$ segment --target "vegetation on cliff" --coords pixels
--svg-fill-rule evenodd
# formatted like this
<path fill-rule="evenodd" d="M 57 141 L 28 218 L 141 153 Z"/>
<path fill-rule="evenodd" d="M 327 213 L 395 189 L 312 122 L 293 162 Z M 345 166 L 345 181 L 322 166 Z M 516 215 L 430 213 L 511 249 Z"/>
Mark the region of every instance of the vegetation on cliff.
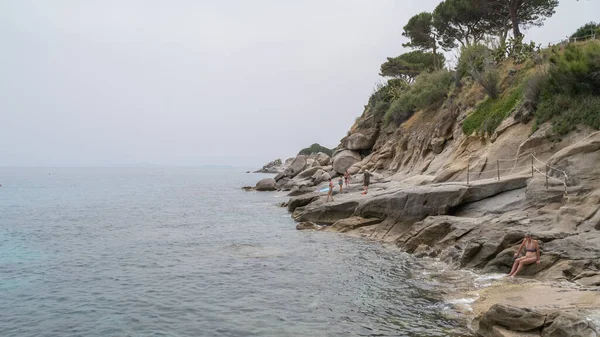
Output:
<path fill-rule="evenodd" d="M 413 16 L 403 28 L 403 36 L 409 40 L 402 45 L 415 50 L 390 58 L 380 66 L 380 75 L 387 79 L 386 83 L 378 85 L 369 99 L 364 116 L 374 116 L 376 122 L 381 121 L 385 127 L 400 126 L 418 112 L 433 113 L 441 109 L 461 106 L 462 110 L 470 111 L 463 121 L 462 129 L 465 134 L 492 135 L 505 118 L 511 116 L 523 124 L 533 120 L 532 130 L 542 123 L 551 122 L 556 133 L 563 134 L 582 124 L 600 129 L 600 41 L 573 42 L 593 38 L 600 33 L 600 25 L 592 22 L 581 27 L 572 35 L 574 39 L 543 49 L 533 42 L 524 43 L 521 27 L 541 26 L 545 19 L 553 15 L 558 0 L 512 1 L 486 0 L 482 1 L 444 0 L 431 13 L 425 12 Z M 444 68 L 445 59 L 441 51 L 457 50 L 459 57 L 453 70 Z"/>

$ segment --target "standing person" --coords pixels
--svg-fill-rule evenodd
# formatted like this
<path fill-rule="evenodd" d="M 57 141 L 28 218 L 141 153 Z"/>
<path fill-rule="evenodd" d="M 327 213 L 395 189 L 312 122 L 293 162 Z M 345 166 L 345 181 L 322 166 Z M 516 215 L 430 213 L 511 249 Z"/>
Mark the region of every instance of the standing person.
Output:
<path fill-rule="evenodd" d="M 364 192 L 362 192 L 362 194 L 366 194 L 368 193 L 368 189 L 370 181 L 370 173 L 367 171 L 365 171 L 363 181 Z"/>
<path fill-rule="evenodd" d="M 333 199 L 333 189 L 334 185 L 331 178 L 329 178 L 329 189 L 327 197 L 327 203 L 331 197 L 331 201 L 335 201 Z"/>
<path fill-rule="evenodd" d="M 346 187 L 347 188 L 349 187 L 349 183 L 350 175 L 347 169 L 344 174 L 344 178 Z"/>
<path fill-rule="evenodd" d="M 340 176 L 338 180 L 338 184 L 340 189 L 340 194 L 342 193 L 342 189 L 343 185 L 342 177 Z"/>
<path fill-rule="evenodd" d="M 540 250 L 539 245 L 537 240 L 533 240 L 531 234 L 527 233 L 524 238 L 517 252 L 514 256 L 515 260 L 513 264 L 512 269 L 508 276 L 513 277 L 517 275 L 521 270 L 523 266 L 534 263 L 539 264 L 540 262 Z M 518 257 L 524 246 L 525 248 L 525 257 Z"/>

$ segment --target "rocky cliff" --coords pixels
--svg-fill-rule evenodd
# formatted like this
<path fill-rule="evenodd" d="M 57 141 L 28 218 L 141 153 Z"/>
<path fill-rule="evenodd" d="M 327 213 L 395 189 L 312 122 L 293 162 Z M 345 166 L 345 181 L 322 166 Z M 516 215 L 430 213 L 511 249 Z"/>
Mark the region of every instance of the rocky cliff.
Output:
<path fill-rule="evenodd" d="M 395 244 L 405 251 L 422 256 L 436 257 L 458 268 L 471 268 L 486 272 L 508 273 L 512 265 L 513 257 L 525 233 L 530 232 L 541 245 L 541 263 L 527 266 L 520 275 L 546 281 L 572 281 L 583 287 L 600 287 L 600 149 L 600 131 L 574 122 L 569 132 L 557 132 L 551 121 L 541 123 L 532 116 L 537 107 L 524 97 L 510 108 L 492 131 L 466 133 L 464 124 L 488 98 L 476 82 L 464 83 L 450 91 L 439 109 L 418 111 L 398 126 L 384 121 L 383 115 L 369 105 L 335 150 L 331 160 L 314 160 L 310 165 L 305 156 L 299 156 L 271 182 L 275 189 L 292 190 L 287 205 L 299 228 L 341 232 Z M 325 202 L 325 196 L 313 187 L 348 170 L 352 174 L 351 185 L 332 202 Z M 524 90 L 518 79 L 529 70 L 515 64 L 505 64 L 501 84 L 504 91 Z M 560 320 L 560 315 L 552 316 L 553 322 L 547 321 L 547 313 L 538 313 L 535 329 L 544 329 L 544 334 L 549 336 Z M 507 324 L 493 323 L 493 313 L 482 318 L 482 330 L 505 329 Z M 362 196 L 362 174 L 365 170 L 373 173 L 369 193 Z"/>

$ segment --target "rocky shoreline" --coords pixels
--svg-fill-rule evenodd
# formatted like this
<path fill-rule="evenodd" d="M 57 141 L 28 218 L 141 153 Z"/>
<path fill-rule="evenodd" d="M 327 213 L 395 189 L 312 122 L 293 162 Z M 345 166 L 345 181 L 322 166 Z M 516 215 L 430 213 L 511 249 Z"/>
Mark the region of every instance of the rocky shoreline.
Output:
<path fill-rule="evenodd" d="M 446 96 L 439 108 L 415 111 L 397 124 L 391 123 L 370 103 L 330 156 L 323 153 L 297 156 L 277 168 L 275 177 L 263 179 L 251 189 L 262 191 L 288 191 L 290 199 L 283 204 L 298 223 L 296 228 L 339 232 L 395 245 L 411 254 L 436 258 L 454 268 L 474 270 L 480 273 L 507 274 L 513 263 L 513 257 L 526 233 L 531 233 L 541 246 L 541 263 L 526 266 L 517 278 L 552 284 L 567 282 L 588 293 L 600 290 L 600 158 L 600 132 L 587 126 L 574 125 L 559 134 L 551 121 L 543 123 L 532 118 L 536 106 L 523 96 L 501 116 L 494 128 L 472 130 L 463 126 L 473 119 L 482 103 L 491 101 L 476 82 L 466 81 Z M 597 336 L 592 325 L 578 324 L 571 318 L 573 307 L 543 307 L 528 298 L 518 303 L 503 303 L 523 309 L 497 308 L 490 313 L 491 305 L 475 321 L 487 322 L 478 330 L 481 336 L 544 336 Z M 507 64 L 511 68 L 501 76 L 501 90 L 519 92 L 519 78 L 529 73 L 519 65 Z M 326 194 L 319 192 L 330 178 L 336 179 L 347 170 L 351 175 L 350 186 L 339 193 L 337 184 L 333 202 L 326 202 Z M 545 321 L 513 330 L 514 319 L 502 320 L 498 315 L 526 315 L 523 308 L 537 312 Z M 372 174 L 368 195 L 361 195 L 364 172 Z M 556 324 L 574 326 L 567 335 L 562 335 Z"/>
<path fill-rule="evenodd" d="M 507 273 L 512 265 L 512 257 L 525 233 L 530 231 L 542 247 L 541 264 L 527 266 L 519 277 L 547 282 L 569 281 L 588 291 L 597 291 L 600 284 L 600 166 L 600 133 L 582 130 L 578 135 L 554 144 L 554 154 L 545 156 L 548 164 L 568 172 L 569 182 L 567 194 L 557 178 L 546 185 L 546 175 L 531 174 L 531 169 L 514 170 L 511 175 L 498 180 L 493 178 L 472 180 L 468 183 L 460 179 L 440 179 L 441 175 L 447 175 L 448 168 L 441 169 L 437 175 L 400 173 L 383 169 L 371 171 L 373 175 L 369 193 L 362 196 L 362 172 L 366 171 L 366 157 L 359 161 L 348 159 L 347 149 L 337 150 L 332 159 L 323 154 L 296 157 L 274 177 L 261 180 L 254 189 L 289 191 L 290 200 L 285 204 L 298 224 L 296 228 L 339 232 L 394 244 L 412 255 L 435 257 L 457 269 L 464 268 L 478 270 L 483 273 Z M 592 322 L 583 327 L 584 311 L 573 312 L 573 308 L 543 308 L 531 303 L 520 303 L 525 309 L 505 304 L 494 305 L 474 319 L 477 333 L 481 336 L 530 336 L 533 330 L 537 336 L 577 336 L 575 329 L 582 336 L 597 336 Z M 316 192 L 329 177 L 334 178 L 352 167 L 360 169 L 353 174 L 350 187 L 335 195 L 333 202 L 325 202 L 325 193 Z M 519 144 L 517 154 L 522 155 L 532 141 L 529 137 Z M 539 318 L 534 323 L 520 322 L 518 318 L 532 315 Z M 537 149 L 546 144 L 539 142 Z M 525 315 L 522 310 L 532 310 Z"/>

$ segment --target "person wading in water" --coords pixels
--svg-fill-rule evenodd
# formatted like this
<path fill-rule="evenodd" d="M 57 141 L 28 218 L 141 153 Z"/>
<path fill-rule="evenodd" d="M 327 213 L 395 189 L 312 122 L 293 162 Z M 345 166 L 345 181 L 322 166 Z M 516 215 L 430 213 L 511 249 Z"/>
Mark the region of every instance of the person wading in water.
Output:
<path fill-rule="evenodd" d="M 514 256 L 515 260 L 513 264 L 512 269 L 508 276 L 513 277 L 517 275 L 525 265 L 528 265 L 533 263 L 540 264 L 540 250 L 539 245 L 537 240 L 533 240 L 531 234 L 527 233 L 524 238 L 517 252 Z M 524 246 L 526 255 L 523 257 L 518 257 Z"/>

